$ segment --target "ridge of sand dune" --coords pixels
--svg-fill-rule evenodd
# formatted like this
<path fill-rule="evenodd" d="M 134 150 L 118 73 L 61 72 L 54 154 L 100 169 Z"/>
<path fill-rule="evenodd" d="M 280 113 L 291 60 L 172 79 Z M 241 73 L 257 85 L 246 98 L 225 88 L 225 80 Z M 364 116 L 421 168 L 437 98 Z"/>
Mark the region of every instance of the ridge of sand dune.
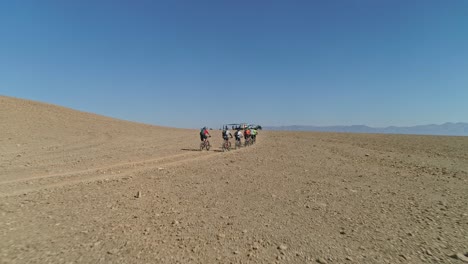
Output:
<path fill-rule="evenodd" d="M 468 137 L 452 137 L 261 131 L 255 146 L 224 153 L 218 151 L 222 140 L 217 131 L 213 131 L 213 151 L 205 152 L 195 151 L 199 142 L 198 131 L 156 127 L 112 119 L 40 103 L 0 97 L 1 128 L 9 135 L 1 139 L 0 170 L 0 263 L 415 263 L 460 263 L 468 251 Z"/>

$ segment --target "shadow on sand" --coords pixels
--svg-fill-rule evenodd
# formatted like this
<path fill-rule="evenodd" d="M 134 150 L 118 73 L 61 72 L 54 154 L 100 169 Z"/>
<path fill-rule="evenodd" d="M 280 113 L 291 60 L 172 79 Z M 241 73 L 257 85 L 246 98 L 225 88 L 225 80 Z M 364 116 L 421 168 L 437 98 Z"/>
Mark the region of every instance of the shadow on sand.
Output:
<path fill-rule="evenodd" d="M 194 149 L 184 148 L 180 150 L 187 151 L 195 151 L 199 152 L 201 150 L 199 149 Z M 222 152 L 224 151 L 216 149 L 212 149 L 210 151 L 218 152 Z M 206 151 L 205 149 L 204 151 Z"/>
<path fill-rule="evenodd" d="M 223 150 L 216 149 L 213 149 L 209 151 L 219 152 L 223 152 Z"/>
<path fill-rule="evenodd" d="M 184 148 L 180 150 L 187 151 L 200 151 L 200 149 L 192 149 Z"/>

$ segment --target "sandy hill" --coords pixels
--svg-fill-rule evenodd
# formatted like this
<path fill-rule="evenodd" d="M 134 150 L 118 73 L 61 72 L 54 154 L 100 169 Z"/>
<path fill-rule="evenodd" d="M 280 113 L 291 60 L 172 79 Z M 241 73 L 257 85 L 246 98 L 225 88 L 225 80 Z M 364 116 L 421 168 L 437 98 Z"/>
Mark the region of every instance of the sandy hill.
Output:
<path fill-rule="evenodd" d="M 0 117 L 2 121 L 0 127 L 4 136 L 1 140 L 11 140 L 18 144 L 30 146 L 64 146 L 84 142 L 91 146 L 93 143 L 102 141 L 106 142 L 115 137 L 127 137 L 137 141 L 141 138 L 145 138 L 155 133 L 163 136 L 167 132 L 168 128 L 159 127 L 114 119 L 90 113 L 82 112 L 59 106 L 26 100 L 0 96 Z"/>
<path fill-rule="evenodd" d="M 463 263 L 468 250 L 468 137 L 451 137 L 260 131 L 256 145 L 221 153 L 219 131 L 215 131 L 211 139 L 213 147 L 210 151 L 198 151 L 198 131 L 158 127 L 118 120 L 46 104 L 5 97 L 0 97 L 0 248 L 0 263 L 416 263 Z"/>
<path fill-rule="evenodd" d="M 10 97 L 0 96 L 0 113 L 2 120 L 1 129 L 10 137 L 31 142 L 36 140 L 51 133 L 57 142 L 68 143 L 71 139 L 76 138 L 80 139 L 85 138 L 89 138 L 90 133 L 96 134 L 103 133 L 114 133 L 136 134 L 153 129 L 161 129 L 161 127 L 152 126 L 126 121 L 119 120 L 103 116 L 79 111 L 55 105 Z"/>
<path fill-rule="evenodd" d="M 2 131 L 0 161 L 3 176 L 0 180 L 36 175 L 50 174 L 102 166 L 106 164 L 113 164 L 117 162 L 137 160 L 141 158 L 175 154 L 187 143 L 179 144 L 178 140 L 188 136 L 192 138 L 192 145 L 196 146 L 196 133 L 188 130 L 161 127 L 120 120 L 94 114 L 82 112 L 54 105 L 32 101 L 0 96 L 0 131 Z M 175 145 L 170 147 L 169 142 Z"/>

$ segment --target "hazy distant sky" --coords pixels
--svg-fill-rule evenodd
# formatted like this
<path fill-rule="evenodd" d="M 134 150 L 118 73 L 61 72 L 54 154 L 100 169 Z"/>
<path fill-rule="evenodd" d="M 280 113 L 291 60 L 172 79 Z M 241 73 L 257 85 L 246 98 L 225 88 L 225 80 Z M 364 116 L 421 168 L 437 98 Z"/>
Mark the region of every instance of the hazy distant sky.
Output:
<path fill-rule="evenodd" d="M 167 126 L 197 128 L 204 125 L 218 127 L 224 123 L 243 121 L 269 125 L 339 125 L 364 124 L 372 126 L 405 125 L 451 122 L 468 122 L 468 0 L 403 0 L 269 1 L 265 0 L 161 1 L 91 1 L 0 0 L 0 94 L 52 103 L 86 111 L 124 119 Z"/>

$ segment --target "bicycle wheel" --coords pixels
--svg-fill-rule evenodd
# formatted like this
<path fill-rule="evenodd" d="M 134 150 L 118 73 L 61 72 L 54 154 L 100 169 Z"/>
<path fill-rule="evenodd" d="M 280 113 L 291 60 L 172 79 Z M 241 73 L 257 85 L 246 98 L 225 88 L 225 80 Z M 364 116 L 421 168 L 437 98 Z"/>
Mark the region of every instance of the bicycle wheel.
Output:
<path fill-rule="evenodd" d="M 209 143 L 208 139 L 205 147 L 208 152 L 210 148 L 211 147 L 210 142 Z"/>
<path fill-rule="evenodd" d="M 201 142 L 200 145 L 200 151 L 202 151 L 205 145 L 204 142 Z"/>
<path fill-rule="evenodd" d="M 227 143 L 224 141 L 222 145 L 222 150 L 223 152 L 227 151 Z"/>

